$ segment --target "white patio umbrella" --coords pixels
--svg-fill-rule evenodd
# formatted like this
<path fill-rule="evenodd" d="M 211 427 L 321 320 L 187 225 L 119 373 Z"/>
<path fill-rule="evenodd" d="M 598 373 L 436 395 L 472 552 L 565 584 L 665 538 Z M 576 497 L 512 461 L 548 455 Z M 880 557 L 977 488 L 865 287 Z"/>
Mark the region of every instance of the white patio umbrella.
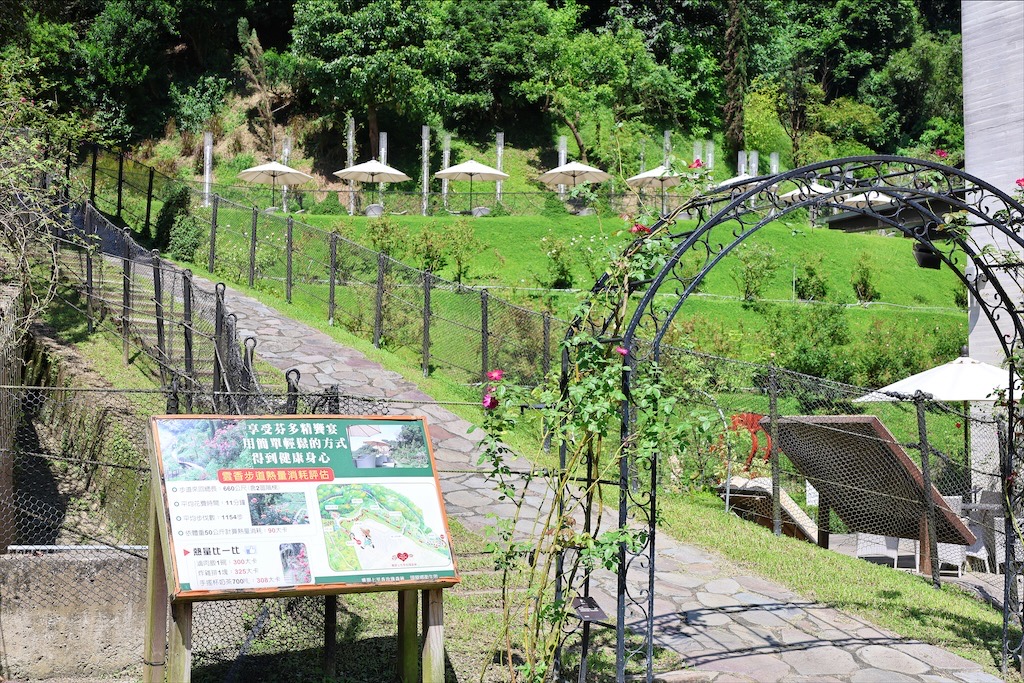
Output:
<path fill-rule="evenodd" d="M 238 178 L 244 181 L 272 185 L 272 199 L 278 181 L 287 186 L 298 185 L 313 180 L 312 176 L 277 162 L 269 162 L 264 164 L 243 170 L 238 174 Z"/>
<path fill-rule="evenodd" d="M 369 161 L 357 164 L 335 172 L 334 175 L 344 180 L 373 183 L 375 182 L 386 183 L 406 181 L 412 179 L 407 174 L 374 159 Z"/>
<path fill-rule="evenodd" d="M 577 162 L 570 162 L 544 172 L 538 178 L 541 182 L 550 186 L 565 185 L 571 185 L 575 187 L 577 183 L 602 182 L 611 178 L 610 174 L 600 169 Z"/>
<path fill-rule="evenodd" d="M 749 181 L 753 179 L 753 176 L 745 173 L 741 173 L 736 176 L 725 180 L 715 185 L 712 189 L 723 189 L 734 186 L 738 186 L 748 184 Z"/>
<path fill-rule="evenodd" d="M 964 354 L 952 361 L 903 379 L 857 398 L 852 402 L 888 402 L 904 400 L 888 394 L 892 393 L 912 396 L 918 390 L 932 395 L 935 400 L 946 402 L 962 402 L 966 419 L 964 425 L 964 444 L 965 454 L 970 452 L 970 433 L 969 402 L 995 402 L 995 391 L 1008 389 L 1011 374 L 1008 370 L 974 359 L 967 355 L 965 346 Z"/>
<path fill-rule="evenodd" d="M 435 177 L 444 179 L 470 181 L 469 204 L 472 211 L 472 186 L 474 179 L 488 181 L 507 180 L 510 176 L 494 168 L 485 165 L 473 160 L 469 160 L 434 173 Z"/>
<path fill-rule="evenodd" d="M 911 396 L 918 390 L 932 395 L 935 400 L 951 402 L 958 401 L 995 401 L 994 393 L 998 390 L 1008 388 L 1010 374 L 1008 370 L 963 355 L 952 361 L 911 376 L 854 399 L 854 402 L 888 402 L 901 400 L 888 394 L 893 393 Z"/>
<path fill-rule="evenodd" d="M 627 185 L 638 188 L 651 187 L 658 186 L 661 191 L 662 197 L 662 213 L 665 214 L 665 188 L 678 185 L 682 180 L 682 176 L 673 172 L 668 168 L 663 165 L 659 166 L 626 179 Z"/>
<path fill-rule="evenodd" d="M 878 191 L 873 190 L 861 194 L 853 195 L 845 199 L 843 203 L 849 206 L 860 208 L 884 207 L 896 203 L 896 198 L 892 196 Z"/>
<path fill-rule="evenodd" d="M 334 175 L 344 180 L 373 183 L 386 183 L 406 181 L 412 178 L 401 171 L 378 161 L 373 159 L 366 162 L 360 163 L 335 172 Z M 380 202 L 380 196 L 378 192 L 378 202 Z"/>
<path fill-rule="evenodd" d="M 815 197 L 829 194 L 834 191 L 831 187 L 812 181 L 811 186 L 801 186 L 787 192 L 779 196 L 779 200 L 783 203 L 788 204 L 793 204 L 810 199 Z"/>

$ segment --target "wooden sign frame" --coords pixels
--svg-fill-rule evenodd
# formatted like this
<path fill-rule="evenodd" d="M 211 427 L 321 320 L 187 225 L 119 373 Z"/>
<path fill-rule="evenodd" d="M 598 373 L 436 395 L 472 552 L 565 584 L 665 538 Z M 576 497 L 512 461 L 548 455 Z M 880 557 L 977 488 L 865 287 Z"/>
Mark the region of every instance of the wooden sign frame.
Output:
<path fill-rule="evenodd" d="M 337 594 L 397 590 L 400 680 L 412 683 L 419 668 L 416 590 L 423 590 L 423 681 L 443 681 L 443 589 L 460 582 L 425 417 L 332 415 L 166 415 L 150 419 L 151 489 L 147 624 L 144 681 L 162 681 L 165 665 L 171 680 L 191 680 L 191 614 L 193 601 L 325 595 L 325 673 L 333 672 Z M 169 645 L 166 628 L 169 606 L 172 618 Z M 316 515 L 309 511 L 316 500 Z"/>

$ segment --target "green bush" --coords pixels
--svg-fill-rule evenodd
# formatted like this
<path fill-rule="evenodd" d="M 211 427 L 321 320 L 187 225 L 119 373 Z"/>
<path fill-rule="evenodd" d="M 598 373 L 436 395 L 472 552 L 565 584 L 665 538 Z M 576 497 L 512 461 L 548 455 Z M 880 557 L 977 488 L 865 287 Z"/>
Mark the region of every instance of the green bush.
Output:
<path fill-rule="evenodd" d="M 169 255 L 173 258 L 191 263 L 195 262 L 196 253 L 203 241 L 203 227 L 195 216 L 180 214 L 176 218 L 171 230 L 170 238 L 167 250 Z"/>
<path fill-rule="evenodd" d="M 172 191 L 166 199 L 156 219 L 154 228 L 155 248 L 164 251 L 170 246 L 172 230 L 179 216 L 189 216 L 191 193 L 187 187 L 181 186 Z"/>
<path fill-rule="evenodd" d="M 347 214 L 347 208 L 342 206 L 338 199 L 338 193 L 333 191 L 327 193 L 323 200 L 312 204 L 307 210 L 308 213 L 314 215 L 336 215 Z"/>
<path fill-rule="evenodd" d="M 851 279 L 853 290 L 858 302 L 865 303 L 879 300 L 881 295 L 873 283 L 873 274 L 868 253 L 863 251 L 853 269 L 853 273 Z"/>
<path fill-rule="evenodd" d="M 202 132 L 205 124 L 216 115 L 222 106 L 229 84 L 227 79 L 207 75 L 199 77 L 195 83 L 182 91 L 172 82 L 169 93 L 175 109 L 175 119 L 180 129 L 185 132 L 196 133 Z"/>
<path fill-rule="evenodd" d="M 815 262 L 804 265 L 802 273 L 796 276 L 794 283 L 795 295 L 797 299 L 804 300 L 825 301 L 828 291 L 826 279 L 821 271 L 821 264 L 820 259 Z"/>

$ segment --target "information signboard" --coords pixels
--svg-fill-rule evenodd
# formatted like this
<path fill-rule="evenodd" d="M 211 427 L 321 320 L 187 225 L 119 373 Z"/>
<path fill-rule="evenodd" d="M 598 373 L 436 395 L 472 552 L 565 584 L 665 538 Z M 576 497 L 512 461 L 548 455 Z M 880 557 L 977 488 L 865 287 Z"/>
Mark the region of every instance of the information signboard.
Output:
<path fill-rule="evenodd" d="M 158 514 L 171 600 L 198 600 L 241 597 L 239 592 L 265 596 L 447 587 L 459 581 L 425 419 L 412 417 L 171 415 L 150 418 L 155 495 L 159 496 Z"/>

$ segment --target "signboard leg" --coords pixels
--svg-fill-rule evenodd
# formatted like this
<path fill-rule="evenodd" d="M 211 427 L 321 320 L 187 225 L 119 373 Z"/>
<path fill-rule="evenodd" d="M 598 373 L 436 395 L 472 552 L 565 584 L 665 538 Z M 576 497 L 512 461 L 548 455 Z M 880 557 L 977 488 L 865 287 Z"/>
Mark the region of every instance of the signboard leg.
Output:
<path fill-rule="evenodd" d="M 419 675 L 419 661 L 417 620 L 418 614 L 416 590 L 399 590 L 398 595 L 398 666 L 400 683 L 415 683 Z"/>
<path fill-rule="evenodd" d="M 171 604 L 172 625 L 168 653 L 168 680 L 180 683 L 190 683 L 191 679 L 192 616 L 193 616 L 192 602 L 181 602 Z"/>
<path fill-rule="evenodd" d="M 337 595 L 325 595 L 324 600 L 324 641 L 323 664 L 323 674 L 330 679 L 335 674 L 337 646 Z"/>
<path fill-rule="evenodd" d="M 445 683 L 445 669 L 443 637 L 443 588 L 422 590 L 423 614 L 423 642 L 422 659 L 423 671 L 422 679 L 423 683 Z"/>
<path fill-rule="evenodd" d="M 154 494 L 151 498 L 150 513 L 149 546 L 147 565 L 147 603 L 146 628 L 143 659 L 143 683 L 163 683 L 167 640 L 168 592 L 164 569 L 163 544 L 157 517 L 156 498 Z"/>

